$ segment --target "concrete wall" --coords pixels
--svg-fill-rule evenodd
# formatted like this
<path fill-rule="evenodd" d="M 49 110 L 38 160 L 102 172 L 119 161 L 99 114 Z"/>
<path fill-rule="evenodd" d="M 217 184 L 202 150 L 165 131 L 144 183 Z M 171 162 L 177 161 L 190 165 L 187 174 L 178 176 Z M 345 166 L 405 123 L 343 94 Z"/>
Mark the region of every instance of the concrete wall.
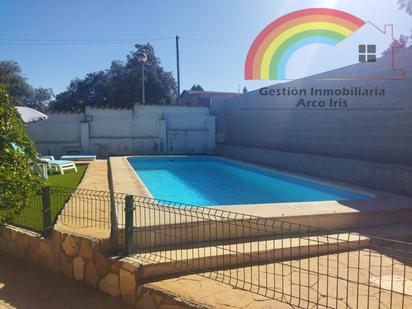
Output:
<path fill-rule="evenodd" d="M 216 115 L 217 137 L 217 142 L 235 145 L 347 158 L 406 165 L 412 165 L 412 48 L 397 57 L 400 66 L 406 69 L 406 80 L 382 81 L 363 80 L 359 81 L 325 80 L 300 80 L 272 86 L 269 89 L 278 89 L 288 87 L 300 89 L 317 88 L 339 88 L 346 87 L 385 88 L 385 96 L 353 96 L 345 97 L 348 102 L 347 108 L 334 109 L 320 108 L 295 108 L 300 96 L 263 96 L 257 91 L 222 101 L 212 101 L 212 111 Z M 350 72 L 354 76 L 358 73 L 365 72 L 368 67 L 357 65 L 342 69 L 345 73 Z M 315 100 L 320 98 L 307 95 L 304 99 Z M 334 74 L 326 73 L 325 78 Z M 333 98 L 338 99 L 338 95 Z"/>
<path fill-rule="evenodd" d="M 35 140 L 38 151 L 43 154 L 52 154 L 56 156 L 69 153 L 96 154 L 100 156 L 138 154 L 187 153 L 207 153 L 214 150 L 215 144 L 215 122 L 214 117 L 209 115 L 209 110 L 205 108 L 158 106 L 137 106 L 133 109 L 129 110 L 99 109 L 86 109 L 85 113 L 72 114 L 68 113 L 51 113 L 48 120 L 27 125 L 27 132 Z"/>
<path fill-rule="evenodd" d="M 271 86 L 269 89 L 295 88 L 299 89 L 322 88 L 320 89 L 348 87 L 381 88 L 385 90 L 385 96 L 354 96 L 344 97 L 347 101 L 347 107 L 333 109 L 314 107 L 297 107 L 298 100 L 303 96 L 263 96 L 258 90 L 230 99 L 212 102 L 211 112 L 216 116 L 216 137 L 218 153 L 237 158 L 290 170 L 412 196 L 412 48 L 397 54 L 398 65 L 406 71 L 406 78 L 402 80 L 364 80 L 360 81 L 340 80 L 299 80 Z M 332 75 L 339 76 L 340 72 L 351 76 L 382 73 L 373 71 L 369 72 L 367 64 L 355 65 L 318 76 L 325 78 Z M 304 99 L 315 100 L 320 98 L 307 95 Z M 389 70 L 383 64 L 382 71 Z"/>
<path fill-rule="evenodd" d="M 223 144 L 217 145 L 217 151 L 222 155 L 240 160 L 249 161 L 270 166 L 277 168 L 334 180 L 371 188 L 405 195 L 412 196 L 412 167 L 399 165 L 379 163 L 326 156 L 322 156 L 272 150 Z"/>
<path fill-rule="evenodd" d="M 64 153 L 69 150 L 76 150 L 81 148 L 80 139 L 80 123 L 83 119 L 83 114 L 75 114 L 63 113 L 61 114 L 50 114 L 48 120 L 29 124 L 27 125 L 26 130 L 29 135 L 35 142 L 39 152 L 45 155 L 49 153 L 52 154 L 59 154 Z"/>

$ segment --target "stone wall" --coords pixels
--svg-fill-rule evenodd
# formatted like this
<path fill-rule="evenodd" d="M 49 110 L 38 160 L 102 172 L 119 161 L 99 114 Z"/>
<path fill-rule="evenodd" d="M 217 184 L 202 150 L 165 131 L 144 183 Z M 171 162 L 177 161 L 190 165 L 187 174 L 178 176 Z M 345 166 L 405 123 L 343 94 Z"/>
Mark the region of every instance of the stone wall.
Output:
<path fill-rule="evenodd" d="M 134 305 L 138 308 L 170 309 L 177 308 L 206 308 L 199 304 L 188 301 L 173 294 L 154 287 L 149 284 L 139 286 L 136 280 L 140 265 L 137 260 L 127 257 L 108 256 L 110 245 L 108 239 L 99 239 L 87 238 L 54 230 L 51 238 L 45 238 L 38 234 L 27 230 L 8 225 L 0 225 L 0 250 L 8 253 L 16 257 L 25 259 L 32 263 L 40 266 L 46 270 L 89 285 L 113 297 L 118 297 L 127 302 Z"/>

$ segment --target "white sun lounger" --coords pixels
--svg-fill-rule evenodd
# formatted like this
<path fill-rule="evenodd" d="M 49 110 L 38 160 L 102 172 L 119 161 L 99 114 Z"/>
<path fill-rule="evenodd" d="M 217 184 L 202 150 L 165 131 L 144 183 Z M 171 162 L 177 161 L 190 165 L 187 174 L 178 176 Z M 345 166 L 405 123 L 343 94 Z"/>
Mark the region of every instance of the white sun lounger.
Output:
<path fill-rule="evenodd" d="M 96 155 L 65 155 L 60 157 L 61 160 L 81 161 L 92 161 L 96 160 Z"/>
<path fill-rule="evenodd" d="M 55 160 L 53 156 L 44 156 L 40 158 L 40 161 L 46 161 L 48 164 L 50 170 L 54 170 L 52 169 L 54 168 L 60 172 L 63 176 L 65 170 L 69 170 L 74 169 L 76 173 L 77 172 L 77 168 L 76 167 L 75 162 L 67 160 Z"/>

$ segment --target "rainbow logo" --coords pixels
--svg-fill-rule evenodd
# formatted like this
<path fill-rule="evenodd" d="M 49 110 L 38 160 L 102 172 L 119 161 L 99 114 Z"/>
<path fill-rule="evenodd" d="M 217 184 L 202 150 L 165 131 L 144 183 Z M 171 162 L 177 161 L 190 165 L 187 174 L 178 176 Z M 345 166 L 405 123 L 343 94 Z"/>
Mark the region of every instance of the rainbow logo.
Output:
<path fill-rule="evenodd" d="M 348 37 L 364 25 L 364 21 L 350 14 L 339 10 L 322 8 L 314 8 L 296 11 L 283 16 L 273 22 L 260 33 L 253 43 L 248 53 L 245 66 L 245 80 L 278 80 L 285 79 L 285 72 L 287 63 L 291 56 L 299 49 L 310 44 L 325 44 L 333 46 Z"/>

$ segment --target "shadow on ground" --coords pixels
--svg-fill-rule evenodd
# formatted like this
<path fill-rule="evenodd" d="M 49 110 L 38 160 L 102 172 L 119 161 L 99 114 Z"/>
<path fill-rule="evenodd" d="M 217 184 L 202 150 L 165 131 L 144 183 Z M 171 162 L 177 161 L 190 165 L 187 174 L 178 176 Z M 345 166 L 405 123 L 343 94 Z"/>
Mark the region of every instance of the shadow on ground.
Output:
<path fill-rule="evenodd" d="M 63 309 L 68 308 L 97 308 L 101 309 L 110 308 L 112 309 L 121 308 L 125 309 L 133 307 L 117 299 L 112 298 L 90 287 L 50 273 L 38 267 L 23 260 L 15 258 L 0 251 L 0 308 L 15 308 L 22 309 L 26 308 L 35 309 L 40 308 L 44 309 L 59 308 Z"/>

